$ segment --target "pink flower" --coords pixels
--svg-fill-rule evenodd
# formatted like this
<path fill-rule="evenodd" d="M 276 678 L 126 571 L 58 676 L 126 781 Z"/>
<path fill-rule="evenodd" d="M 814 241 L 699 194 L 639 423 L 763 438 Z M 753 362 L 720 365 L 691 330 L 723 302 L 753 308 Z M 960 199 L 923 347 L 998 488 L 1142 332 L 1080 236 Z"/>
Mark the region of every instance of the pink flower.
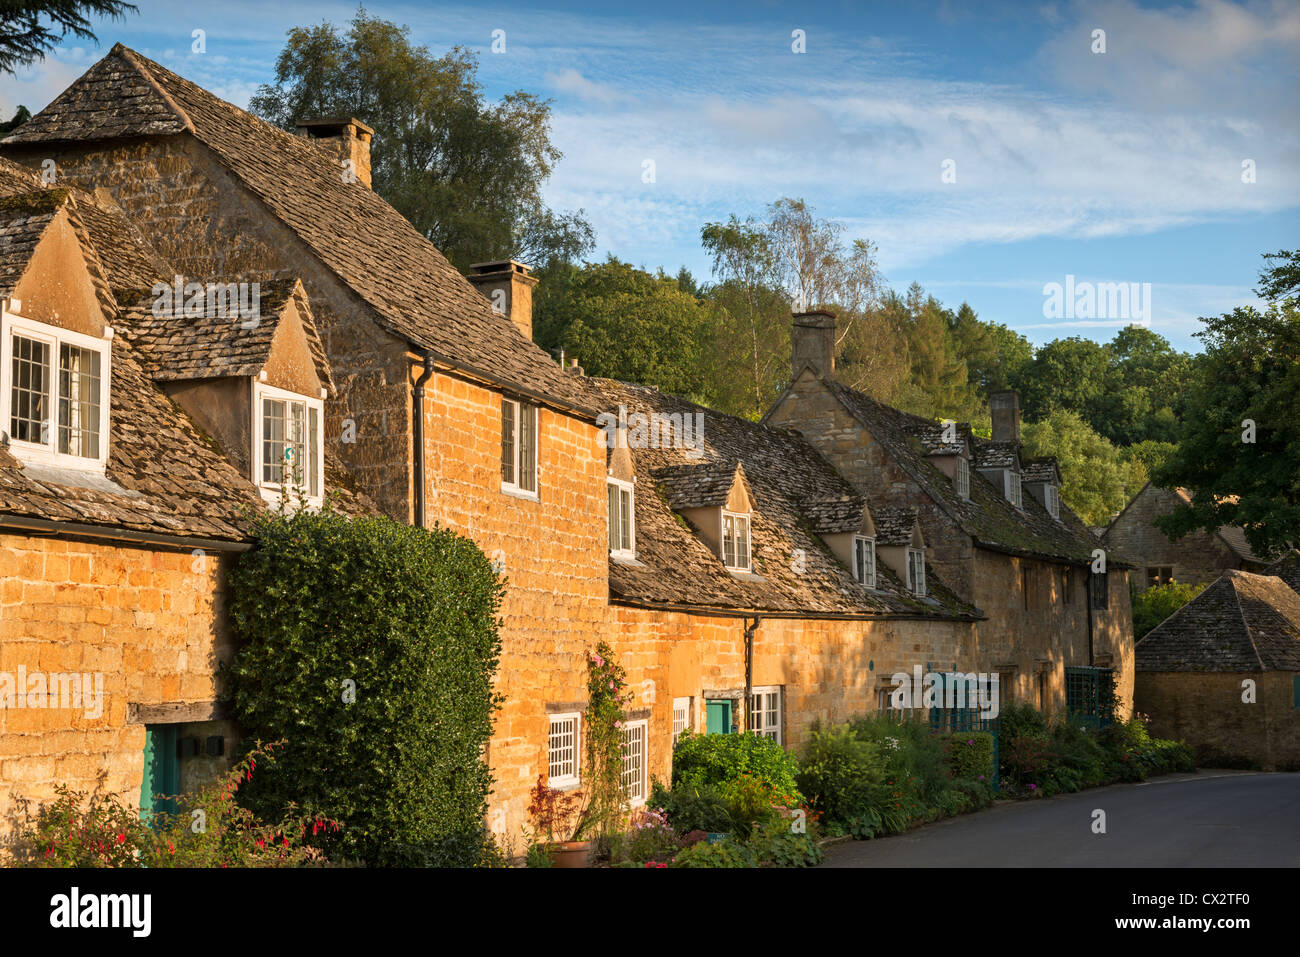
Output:
<path fill-rule="evenodd" d="M 594 656 L 595 664 L 599 667 L 603 667 L 605 663 L 604 659 L 598 654 Z"/>
<path fill-rule="evenodd" d="M 615 686 L 615 682 L 611 680 L 609 683 L 609 688 L 614 690 Z"/>
<path fill-rule="evenodd" d="M 621 721 L 615 721 L 614 724 L 614 728 L 619 729 L 623 726 Z"/>

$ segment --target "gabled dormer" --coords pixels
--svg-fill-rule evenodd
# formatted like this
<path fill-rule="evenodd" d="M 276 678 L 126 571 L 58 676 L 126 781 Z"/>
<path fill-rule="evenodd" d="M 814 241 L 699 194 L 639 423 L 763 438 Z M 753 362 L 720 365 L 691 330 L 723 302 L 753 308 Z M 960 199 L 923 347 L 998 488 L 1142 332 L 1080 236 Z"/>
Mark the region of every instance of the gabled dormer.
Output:
<path fill-rule="evenodd" d="M 177 276 L 172 283 L 160 283 L 135 297 L 123 329 L 145 358 L 149 375 L 221 446 L 224 453 L 258 488 L 263 498 L 272 503 L 302 495 L 311 507 L 324 501 L 324 400 L 334 392 L 329 369 L 302 283 L 295 279 L 262 280 L 227 277 L 193 282 Z"/>
<path fill-rule="evenodd" d="M 1022 477 L 1024 486 L 1044 507 L 1055 521 L 1060 521 L 1060 496 L 1061 476 L 1057 460 L 1053 457 L 1041 457 L 1026 460 L 1023 465 Z"/>
<path fill-rule="evenodd" d="M 876 546 L 877 538 L 876 527 L 869 508 L 859 498 L 839 501 L 805 503 L 803 510 L 813 529 L 859 584 L 872 589 L 877 588 Z"/>
<path fill-rule="evenodd" d="M 969 423 L 958 423 L 952 420 L 942 420 L 932 427 L 917 431 L 916 437 L 922 444 L 928 461 L 946 476 L 963 501 L 970 501 L 970 469 L 972 454 L 971 433 Z"/>
<path fill-rule="evenodd" d="M 752 523 L 753 499 L 742 464 L 706 463 L 663 467 L 652 472 L 671 508 L 685 519 L 728 570 L 737 573 L 753 573 Z"/>
<path fill-rule="evenodd" d="M 1019 509 L 1023 508 L 1022 471 L 1018 444 L 1009 442 L 987 441 L 978 443 L 976 451 L 976 468 L 1003 496 L 1007 501 Z"/>
<path fill-rule="evenodd" d="M 891 568 L 912 594 L 918 597 L 925 597 L 928 593 L 926 582 L 926 545 L 916 509 L 900 507 L 879 507 L 874 510 L 876 534 L 876 552 L 880 561 Z"/>
<path fill-rule="evenodd" d="M 71 194 L 65 189 L 47 189 L 0 199 L 0 441 L 27 469 L 103 473 L 108 459 L 113 330 L 109 320 L 116 308 L 100 266 L 88 243 Z"/>

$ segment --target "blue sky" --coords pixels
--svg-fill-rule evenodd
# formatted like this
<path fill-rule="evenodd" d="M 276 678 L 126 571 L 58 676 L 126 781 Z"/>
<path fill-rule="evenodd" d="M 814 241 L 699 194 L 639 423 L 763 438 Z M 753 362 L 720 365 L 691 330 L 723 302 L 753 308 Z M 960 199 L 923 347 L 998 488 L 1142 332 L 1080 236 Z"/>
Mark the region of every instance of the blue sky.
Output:
<path fill-rule="evenodd" d="M 639 265 L 708 274 L 699 226 L 730 214 L 757 215 L 779 196 L 799 196 L 846 227 L 846 237 L 874 240 L 886 279 L 900 290 L 915 280 L 950 306 L 968 300 L 982 318 L 1003 322 L 1039 343 L 1068 334 L 1108 340 L 1124 321 L 1045 319 L 1043 285 L 1078 281 L 1151 283 L 1151 326 L 1181 348 L 1196 349 L 1197 317 L 1251 302 L 1263 251 L 1295 247 L 1300 196 L 1300 68 L 1300 5 L 1288 0 L 1140 4 L 1131 2 L 827 3 L 474 4 L 376 2 L 367 10 L 410 27 L 414 39 L 436 52 L 457 44 L 480 52 L 480 78 L 491 97 L 519 88 L 553 99 L 555 142 L 566 154 L 546 190 L 557 209 L 583 208 L 597 231 L 597 258 L 610 253 Z M 354 3 L 138 2 L 140 14 L 96 23 L 99 47 L 71 39 L 46 61 L 0 84 L 0 111 L 8 116 L 19 102 L 38 110 L 119 40 L 241 106 L 271 74 L 289 27 L 352 17 Z M 190 51 L 194 29 L 206 30 L 206 52 Z M 493 30 L 505 30 L 505 53 L 491 53 Z M 795 29 L 805 31 L 806 53 L 791 51 Z M 1106 52 L 1092 53 L 1096 29 L 1105 30 Z M 645 160 L 654 160 L 655 182 L 641 181 Z M 1245 160 L 1254 162 L 1255 183 L 1241 181 Z M 941 181 L 948 159 L 956 182 Z"/>

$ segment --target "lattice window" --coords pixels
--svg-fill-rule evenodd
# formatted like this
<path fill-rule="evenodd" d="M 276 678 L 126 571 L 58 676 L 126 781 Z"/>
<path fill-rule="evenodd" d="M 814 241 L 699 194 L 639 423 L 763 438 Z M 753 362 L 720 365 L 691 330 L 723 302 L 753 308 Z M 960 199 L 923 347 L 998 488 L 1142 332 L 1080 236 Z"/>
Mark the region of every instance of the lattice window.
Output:
<path fill-rule="evenodd" d="M 750 516 L 723 512 L 723 555 L 724 565 L 728 568 L 745 571 L 749 570 L 751 566 L 750 543 Z"/>
<path fill-rule="evenodd" d="M 503 488 L 532 493 L 537 491 L 537 433 L 538 411 L 536 406 L 507 399 L 502 399 L 502 482 Z"/>
<path fill-rule="evenodd" d="M 634 533 L 634 490 L 632 484 L 616 480 L 609 480 L 607 484 L 608 500 L 608 516 L 610 551 L 615 554 L 631 557 L 635 554 Z"/>
<path fill-rule="evenodd" d="M 954 480 L 955 487 L 958 492 L 960 497 L 964 500 L 970 500 L 970 480 L 969 465 L 967 459 L 963 456 L 957 456 L 956 474 Z"/>
<path fill-rule="evenodd" d="M 647 739 L 648 721 L 642 720 L 625 723 L 622 729 L 622 772 L 620 781 L 624 798 L 632 805 L 642 804 L 645 800 L 647 788 Z"/>
<path fill-rule="evenodd" d="M 874 588 L 876 584 L 875 553 L 875 540 L 865 536 L 855 536 L 853 540 L 854 544 L 854 576 L 857 581 L 867 587 Z"/>
<path fill-rule="evenodd" d="M 12 439 L 44 445 L 48 443 L 48 426 L 51 397 L 51 343 L 25 336 L 13 335 L 11 339 L 12 349 L 12 369 L 9 431 Z"/>
<path fill-rule="evenodd" d="M 674 698 L 673 703 L 672 720 L 673 718 L 672 735 L 673 745 L 675 745 L 683 732 L 691 729 L 692 698 L 686 697 L 684 698 Z"/>
<path fill-rule="evenodd" d="M 926 586 L 924 553 L 917 549 L 907 549 L 908 587 L 916 596 L 923 596 L 927 595 Z"/>
<path fill-rule="evenodd" d="M 580 716 L 577 712 L 550 715 L 548 750 L 548 784 L 552 789 L 576 785 L 579 783 L 579 768 L 578 759 L 580 739 Z"/>
<path fill-rule="evenodd" d="M 751 715 L 751 726 L 754 733 L 770 738 L 778 743 L 782 743 L 781 712 L 781 689 L 777 688 L 755 689 L 750 701 Z"/>

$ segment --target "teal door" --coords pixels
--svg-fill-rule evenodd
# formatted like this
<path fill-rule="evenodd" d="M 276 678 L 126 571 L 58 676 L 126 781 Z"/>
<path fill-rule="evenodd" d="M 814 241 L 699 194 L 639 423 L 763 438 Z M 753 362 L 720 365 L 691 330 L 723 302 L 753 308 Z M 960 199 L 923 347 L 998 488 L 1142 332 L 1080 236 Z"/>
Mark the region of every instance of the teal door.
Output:
<path fill-rule="evenodd" d="M 179 791 L 179 763 L 177 751 L 178 727 L 174 725 L 146 726 L 146 739 L 144 753 L 144 769 L 141 792 L 141 809 L 151 814 L 157 812 L 176 813 L 176 801 L 166 798 L 160 798 L 156 795 L 176 795 Z"/>
<path fill-rule="evenodd" d="M 732 702 L 728 700 L 706 700 L 706 734 L 732 733 Z"/>

